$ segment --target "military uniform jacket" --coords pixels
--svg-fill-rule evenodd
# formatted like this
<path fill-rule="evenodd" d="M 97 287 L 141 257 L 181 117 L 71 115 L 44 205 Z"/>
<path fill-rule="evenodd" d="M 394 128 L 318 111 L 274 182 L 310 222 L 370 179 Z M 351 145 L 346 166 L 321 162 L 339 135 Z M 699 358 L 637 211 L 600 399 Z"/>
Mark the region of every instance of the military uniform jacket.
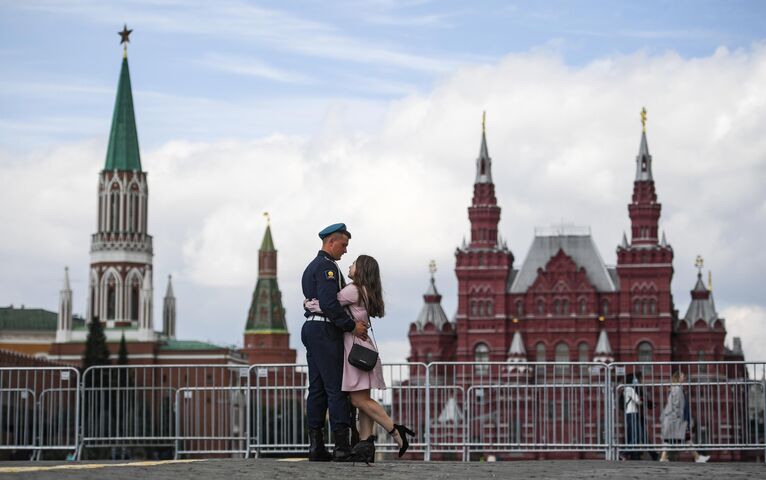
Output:
<path fill-rule="evenodd" d="M 316 298 L 319 302 L 322 312 L 336 327 L 345 332 L 349 332 L 355 329 L 355 323 L 346 310 L 340 304 L 337 298 L 338 291 L 345 285 L 345 281 L 334 260 L 327 252 L 320 250 L 315 258 L 309 264 L 304 271 L 302 278 L 302 287 L 305 299 L 311 299 Z M 304 316 L 308 318 L 315 314 L 305 309 Z"/>

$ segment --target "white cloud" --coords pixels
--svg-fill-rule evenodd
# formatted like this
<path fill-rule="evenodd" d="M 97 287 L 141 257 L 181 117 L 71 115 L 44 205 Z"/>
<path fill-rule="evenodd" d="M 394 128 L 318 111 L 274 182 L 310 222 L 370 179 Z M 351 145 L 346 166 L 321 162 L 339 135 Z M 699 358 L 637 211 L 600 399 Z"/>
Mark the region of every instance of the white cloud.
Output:
<path fill-rule="evenodd" d="M 247 57 L 237 57 L 228 55 L 214 54 L 210 54 L 197 61 L 202 65 L 225 72 L 261 78 L 274 81 L 288 83 L 309 83 L 310 79 L 302 75 L 277 68 L 261 60 Z"/>
<path fill-rule="evenodd" d="M 719 315 L 726 319 L 727 337 L 726 342 L 728 347 L 732 347 L 732 338 L 739 337 L 742 342 L 743 351 L 745 352 L 746 360 L 753 361 L 766 361 L 766 320 L 766 307 L 763 305 L 745 305 L 728 307 L 719 312 Z"/>
<path fill-rule="evenodd" d="M 353 234 L 350 251 L 341 263 L 344 269 L 358 253 L 371 253 L 381 261 L 389 313 L 377 326 L 380 341 L 401 356 L 409 322 L 416 318 L 428 280 L 427 266 L 432 257 L 441 266 L 436 280 L 449 316 L 455 309 L 454 249 L 468 233 L 467 214 L 479 146 L 481 110 L 488 110 L 487 134 L 498 200 L 503 210 L 500 228 L 520 265 L 532 239 L 534 227 L 563 221 L 589 225 L 606 263 L 615 263 L 614 249 L 629 226 L 627 214 L 640 135 L 639 110 L 644 104 L 649 110 L 648 136 L 659 198 L 663 205 L 661 224 L 675 250 L 674 300 L 683 315 L 694 280 L 693 258 L 701 253 L 715 273 L 717 302 L 725 308 L 732 334 L 738 329 L 736 308 L 766 308 L 762 285 L 766 259 L 761 240 L 766 237 L 766 140 L 762 134 L 766 125 L 766 47 L 757 44 L 747 51 L 730 52 L 723 49 L 706 58 L 684 59 L 672 53 L 652 57 L 642 53 L 600 59 L 582 67 L 569 67 L 558 57 L 545 53 L 511 55 L 496 64 L 460 68 L 430 91 L 390 103 L 382 126 L 365 135 L 353 133 L 354 108 L 332 106 L 312 138 L 276 135 L 248 140 L 193 141 L 182 137 L 143 153 L 144 166 L 149 172 L 151 210 L 150 229 L 155 238 L 155 273 L 176 272 L 180 335 L 229 343 L 240 341 L 257 267 L 257 252 L 265 225 L 260 212 L 272 213 L 274 238 L 279 254 L 279 278 L 294 346 L 300 342 L 300 273 L 319 247 L 316 232 L 329 223 L 345 220 Z M 68 146 L 19 158 L 0 158 L 0 204 L 16 206 L 2 209 L 0 220 L 18 230 L 0 237 L 3 264 L 12 266 L 0 272 L 0 286 L 17 304 L 29 297 L 53 309 L 60 269 L 65 262 L 85 273 L 89 233 L 94 229 L 96 173 L 103 159 L 103 142 Z M 42 297 L 39 275 L 56 278 Z M 85 303 L 83 287 L 74 293 L 81 312 Z"/>

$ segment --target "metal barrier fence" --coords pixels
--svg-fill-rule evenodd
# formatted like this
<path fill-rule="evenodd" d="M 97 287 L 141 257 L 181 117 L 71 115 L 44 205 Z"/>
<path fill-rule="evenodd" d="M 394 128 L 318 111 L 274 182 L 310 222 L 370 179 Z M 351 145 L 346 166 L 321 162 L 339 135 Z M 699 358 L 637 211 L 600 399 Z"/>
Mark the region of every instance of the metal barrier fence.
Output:
<path fill-rule="evenodd" d="M 625 457 L 639 458 L 644 451 L 654 455 L 658 451 L 680 451 L 689 450 L 741 452 L 747 450 L 763 450 L 766 446 L 764 426 L 766 364 L 758 362 L 636 362 L 610 364 L 612 392 L 617 408 L 612 410 L 614 426 L 612 458 L 617 459 L 621 451 Z M 663 435 L 663 423 L 675 422 L 679 428 L 666 439 Z M 739 454 L 726 453 L 731 458 L 736 458 Z"/>
<path fill-rule="evenodd" d="M 428 459 L 431 453 L 440 454 L 459 452 L 462 460 L 470 460 L 472 453 L 529 452 L 554 451 L 607 452 L 608 444 L 608 367 L 603 363 L 509 362 L 435 362 L 428 365 L 429 404 L 431 411 L 428 428 Z"/>
<path fill-rule="evenodd" d="M 248 432 L 248 453 L 253 455 L 306 452 L 308 448 L 308 427 L 306 421 L 306 400 L 308 389 L 308 370 L 306 365 L 286 364 L 252 365 L 250 369 L 248 392 L 249 403 Z M 424 422 L 424 412 L 418 408 L 424 403 L 427 392 L 427 387 L 408 384 L 411 373 L 425 377 L 427 365 L 418 363 L 383 364 L 383 372 L 387 388 L 371 390 L 371 396 L 384 406 L 393 419 L 417 419 Z M 376 426 L 379 440 L 375 447 L 381 452 L 398 450 L 398 445 Z M 422 434 L 411 443 L 412 452 L 423 452 L 425 446 Z M 330 446 L 333 441 L 329 421 L 325 426 Z"/>
<path fill-rule="evenodd" d="M 79 424 L 80 377 L 77 369 L 66 367 L 38 368 L 27 367 L 13 368 L 1 367 L 0 372 L 0 449 L 13 450 L 31 450 L 33 458 L 38 458 L 43 450 L 64 449 L 74 451 L 79 444 Z"/>
<path fill-rule="evenodd" d="M 417 431 L 409 451 L 413 458 L 474 460 L 482 455 L 559 454 L 612 459 L 638 456 L 645 452 L 696 450 L 713 452 L 725 459 L 742 459 L 747 451 L 766 451 L 766 362 L 636 362 L 632 363 L 480 362 L 436 362 L 383 364 L 387 388 L 370 392 L 396 421 Z M 123 450 L 139 446 L 161 456 L 224 455 L 254 456 L 305 453 L 309 445 L 306 420 L 307 366 L 295 364 L 270 365 L 149 365 L 92 367 L 80 375 L 75 368 L 0 368 L 0 449 L 30 451 L 33 458 L 40 458 L 41 451 L 57 449 L 81 453 L 83 448 L 110 447 Z M 684 426 L 675 438 L 663 438 L 663 427 L 673 412 Z M 398 448 L 388 434 L 377 427 L 379 452 L 395 452 Z"/>
<path fill-rule="evenodd" d="M 82 389 L 82 437 L 78 457 L 84 447 L 113 447 L 117 448 L 142 447 L 152 447 L 159 451 L 166 449 L 164 456 L 174 455 L 174 450 L 177 446 L 177 391 L 183 388 L 188 392 L 196 388 L 228 388 L 246 385 L 247 367 L 231 365 L 133 365 L 129 366 L 100 366 L 88 368 L 83 374 Z M 218 413 L 216 404 L 205 402 L 199 409 L 191 413 L 201 421 L 201 425 L 212 428 Z"/>

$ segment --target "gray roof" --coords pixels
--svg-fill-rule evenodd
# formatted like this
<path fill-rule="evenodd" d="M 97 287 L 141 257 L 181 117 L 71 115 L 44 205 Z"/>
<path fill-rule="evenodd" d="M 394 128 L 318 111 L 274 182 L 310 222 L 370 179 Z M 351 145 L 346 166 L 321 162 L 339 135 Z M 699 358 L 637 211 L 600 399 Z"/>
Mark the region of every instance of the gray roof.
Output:
<path fill-rule="evenodd" d="M 537 277 L 539 268 L 544 268 L 548 261 L 561 249 L 580 267 L 585 269 L 586 277 L 598 292 L 612 292 L 617 291 L 617 287 L 602 259 L 590 234 L 569 234 L 565 233 L 546 235 L 537 233 L 521 268 L 510 287 L 510 293 L 525 293 L 534 282 Z"/>
<path fill-rule="evenodd" d="M 482 132 L 482 138 L 479 156 L 476 161 L 476 176 L 475 183 L 492 183 L 491 166 L 491 158 L 489 157 L 485 132 Z"/>
<path fill-rule="evenodd" d="M 602 329 L 600 332 L 595 349 L 594 354 L 599 355 L 610 355 L 613 353 L 608 337 L 608 335 L 605 329 Z"/>
<path fill-rule="evenodd" d="M 712 294 L 707 288 L 703 282 L 701 273 L 699 273 L 694 289 L 692 291 L 692 300 L 683 319 L 679 320 L 686 323 L 688 328 L 692 328 L 695 323 L 701 319 L 711 328 L 715 321 L 719 319 L 715 307 Z M 694 298 L 694 293 L 702 294 L 700 298 Z"/>
<path fill-rule="evenodd" d="M 440 303 L 441 296 L 438 292 L 435 286 L 435 281 L 432 275 L 427 291 L 424 295 L 425 302 L 415 322 L 418 329 L 422 330 L 426 324 L 431 323 L 439 330 L 449 321 Z"/>
<path fill-rule="evenodd" d="M 509 356 L 513 356 L 526 357 L 526 351 L 521 336 L 521 332 L 517 330 L 514 334 L 508 353 Z"/>
<path fill-rule="evenodd" d="M 653 181 L 652 170 L 652 158 L 649 153 L 647 140 L 645 131 L 642 134 L 639 152 L 636 158 L 636 174 L 635 181 Z"/>

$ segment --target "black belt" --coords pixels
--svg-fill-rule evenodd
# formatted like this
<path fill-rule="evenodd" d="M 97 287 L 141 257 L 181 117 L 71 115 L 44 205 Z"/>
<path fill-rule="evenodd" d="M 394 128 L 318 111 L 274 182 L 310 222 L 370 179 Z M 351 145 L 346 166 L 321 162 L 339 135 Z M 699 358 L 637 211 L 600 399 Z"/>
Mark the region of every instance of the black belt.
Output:
<path fill-rule="evenodd" d="M 331 322 L 329 321 L 331 320 L 326 317 L 318 315 L 313 315 L 306 318 L 306 321 L 318 321 Z"/>

